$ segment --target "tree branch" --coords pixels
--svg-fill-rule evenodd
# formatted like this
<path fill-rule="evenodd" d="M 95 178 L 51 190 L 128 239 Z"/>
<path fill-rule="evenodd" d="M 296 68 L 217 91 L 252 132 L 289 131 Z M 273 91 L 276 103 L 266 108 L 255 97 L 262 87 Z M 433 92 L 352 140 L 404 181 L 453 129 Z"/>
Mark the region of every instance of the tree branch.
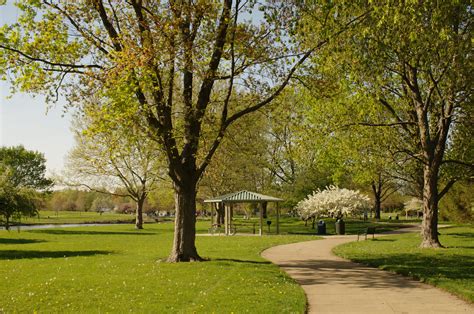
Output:
<path fill-rule="evenodd" d="M 77 64 L 72 64 L 53 62 L 50 61 L 42 58 L 34 57 L 23 52 L 17 49 L 13 48 L 0 44 L 0 48 L 3 49 L 14 52 L 32 61 L 39 62 L 49 65 L 59 67 L 69 68 L 73 69 L 86 68 L 94 68 L 103 69 L 103 67 L 99 65 L 93 64 L 89 65 Z"/>
<path fill-rule="evenodd" d="M 441 162 L 441 164 L 450 163 L 452 163 L 467 167 L 473 169 L 474 169 L 474 164 L 458 160 L 446 159 Z"/>
<path fill-rule="evenodd" d="M 457 181 L 455 180 L 450 180 L 446 185 L 438 194 L 438 201 L 442 199 L 442 198 L 450 189 Z"/>
<path fill-rule="evenodd" d="M 274 92 L 261 102 L 235 113 L 223 122 L 216 137 L 207 154 L 198 169 L 199 176 L 202 176 L 204 171 L 218 147 L 219 146 L 226 129 L 235 121 L 245 115 L 256 111 L 269 103 L 279 95 L 284 89 L 286 87 L 296 71 L 314 51 L 318 50 L 328 43 L 330 39 L 336 37 L 342 33 L 353 24 L 367 16 L 371 11 L 369 10 L 349 21 L 344 27 L 327 38 L 321 41 L 314 47 L 306 51 L 298 61 L 290 70 L 283 81 Z"/>
<path fill-rule="evenodd" d="M 110 21 L 107 15 L 107 13 L 103 4 L 102 0 L 94 0 L 96 9 L 99 14 L 100 17 L 103 25 L 107 31 L 111 40 L 116 51 L 122 51 L 122 46 L 120 42 L 119 36 L 113 25 Z"/>

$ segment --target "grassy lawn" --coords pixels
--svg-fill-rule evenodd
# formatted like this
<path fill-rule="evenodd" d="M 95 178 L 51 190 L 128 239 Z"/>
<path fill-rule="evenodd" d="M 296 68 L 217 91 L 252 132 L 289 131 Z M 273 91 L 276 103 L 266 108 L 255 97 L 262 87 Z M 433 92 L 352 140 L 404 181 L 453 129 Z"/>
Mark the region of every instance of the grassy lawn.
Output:
<path fill-rule="evenodd" d="M 345 244 L 335 248 L 334 253 L 340 256 L 354 261 L 392 271 L 417 278 L 451 292 L 474 303 L 474 227 L 470 226 L 446 228 L 440 229 L 440 241 L 447 249 L 418 249 L 421 240 L 419 234 L 409 234 L 383 237 L 378 239 Z"/>
<path fill-rule="evenodd" d="M 137 231 L 130 225 L 35 230 L 16 232 L 0 231 L 0 277 L 3 283 L 0 287 L 0 312 L 67 312 L 71 313 L 126 312 L 155 313 L 182 312 L 203 312 L 304 313 L 306 300 L 302 289 L 276 266 L 260 257 L 260 252 L 265 248 L 280 244 L 308 240 L 317 238 L 299 235 L 256 237 L 249 236 L 219 237 L 198 236 L 197 245 L 201 256 L 211 258 L 209 262 L 170 264 L 158 261 L 169 253 L 172 240 L 172 224 L 150 224 L 143 230 Z M 202 222 L 197 225 L 200 231 L 207 230 L 209 224 Z"/>

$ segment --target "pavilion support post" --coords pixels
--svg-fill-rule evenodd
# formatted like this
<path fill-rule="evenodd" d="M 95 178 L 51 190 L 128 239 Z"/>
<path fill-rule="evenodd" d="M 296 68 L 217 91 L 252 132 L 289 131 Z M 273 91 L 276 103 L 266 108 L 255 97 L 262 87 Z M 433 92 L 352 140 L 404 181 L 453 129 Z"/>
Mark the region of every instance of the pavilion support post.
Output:
<path fill-rule="evenodd" d="M 261 205 L 260 208 L 259 213 L 260 211 L 260 222 L 259 235 L 262 236 L 263 232 L 263 204 L 259 204 Z"/>
<path fill-rule="evenodd" d="M 226 237 L 229 233 L 228 223 L 229 219 L 228 209 L 228 205 L 227 205 L 223 203 L 224 209 L 224 217 L 225 233 Z"/>
<path fill-rule="evenodd" d="M 278 235 L 280 231 L 279 224 L 280 212 L 279 208 L 279 204 L 280 203 L 276 202 L 276 232 Z"/>
<path fill-rule="evenodd" d="M 227 221 L 228 225 L 228 235 L 230 235 L 231 231 L 230 233 L 231 221 L 232 217 L 231 216 L 231 206 L 233 205 L 229 204 L 228 207 L 227 213 L 228 219 Z"/>
<path fill-rule="evenodd" d="M 211 203 L 210 206 L 211 204 L 210 209 L 210 215 L 211 229 L 214 224 L 214 219 L 213 212 L 215 208 L 216 210 L 217 203 Z"/>

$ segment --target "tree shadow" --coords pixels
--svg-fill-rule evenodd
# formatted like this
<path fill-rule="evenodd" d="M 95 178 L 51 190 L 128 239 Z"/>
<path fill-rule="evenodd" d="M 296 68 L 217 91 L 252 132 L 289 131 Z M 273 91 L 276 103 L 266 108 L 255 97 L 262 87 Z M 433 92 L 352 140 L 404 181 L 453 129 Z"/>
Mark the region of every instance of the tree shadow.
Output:
<path fill-rule="evenodd" d="M 61 258 L 74 257 L 85 256 L 104 255 L 108 255 L 114 253 L 111 251 L 96 250 L 80 251 L 48 251 L 26 250 L 0 250 L 0 260 L 28 259 L 45 258 Z"/>
<path fill-rule="evenodd" d="M 25 232 L 36 233 L 46 234 L 63 235 L 154 235 L 158 233 L 154 232 L 127 232 L 105 231 L 87 231 L 77 230 L 49 229 L 44 229 L 40 230 L 29 230 Z"/>
<path fill-rule="evenodd" d="M 389 239 L 377 238 L 373 238 L 375 239 L 370 238 L 370 239 L 367 240 L 378 242 L 393 242 L 397 240 L 394 239 Z"/>
<path fill-rule="evenodd" d="M 459 238 L 474 238 L 474 233 L 470 232 L 462 233 L 451 233 L 447 232 L 449 233 L 444 233 L 441 235 L 447 236 L 451 236 Z"/>
<path fill-rule="evenodd" d="M 410 280 L 400 280 L 400 276 L 394 276 L 392 273 L 383 271 L 375 271 L 372 267 L 381 267 L 385 270 L 390 270 L 409 277 L 417 279 L 422 278 L 429 278 L 438 276 L 455 280 L 474 280 L 474 272 L 470 271 L 474 268 L 474 257 L 465 255 L 441 256 L 421 256 L 418 254 L 391 254 L 384 257 L 366 257 L 356 260 L 356 263 L 343 260 L 295 260 L 279 263 L 279 266 L 284 268 L 291 274 L 299 276 L 297 280 L 301 285 L 328 284 L 327 283 L 346 285 L 358 288 L 371 288 L 390 289 L 392 288 L 405 289 L 416 286 L 420 283 Z"/>
<path fill-rule="evenodd" d="M 294 260 L 290 262 L 279 264 L 279 266 L 284 268 L 292 275 L 298 276 L 296 280 L 301 286 L 310 285 L 323 285 L 327 284 L 348 286 L 362 289 L 366 288 L 391 289 L 395 288 L 402 289 L 414 287 L 417 283 L 408 280 L 404 281 L 390 273 L 381 271 L 375 271 L 370 267 L 348 261 L 342 260 Z"/>
<path fill-rule="evenodd" d="M 381 266 L 385 269 L 391 270 L 404 275 L 411 276 L 416 278 L 421 277 L 430 277 L 434 276 L 452 279 L 463 279 L 474 280 L 474 272 L 471 271 L 474 269 L 474 257 L 469 255 L 462 255 L 458 254 L 448 255 L 424 256 L 416 253 L 407 253 L 403 254 L 391 254 L 381 257 L 365 257 L 354 261 L 371 266 L 379 267 Z"/>
<path fill-rule="evenodd" d="M 319 235 L 315 232 L 298 232 L 288 231 L 287 234 L 292 235 L 302 235 L 315 236 Z M 326 235 L 328 235 L 327 233 Z"/>
<path fill-rule="evenodd" d="M 226 262 L 238 263 L 253 264 L 271 264 L 271 262 L 269 261 L 259 261 L 245 260 L 226 258 L 212 258 L 214 259 L 209 259 L 209 261 Z"/>
<path fill-rule="evenodd" d="M 31 239 L 16 239 L 4 238 L 0 238 L 0 244 L 26 244 L 37 243 L 46 242 L 45 240 Z"/>

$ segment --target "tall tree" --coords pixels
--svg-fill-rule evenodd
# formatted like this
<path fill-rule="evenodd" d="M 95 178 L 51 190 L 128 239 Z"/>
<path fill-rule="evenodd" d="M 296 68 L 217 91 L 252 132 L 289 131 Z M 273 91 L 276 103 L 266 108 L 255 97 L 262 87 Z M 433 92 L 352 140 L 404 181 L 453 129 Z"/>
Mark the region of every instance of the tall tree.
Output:
<path fill-rule="evenodd" d="M 93 115 L 89 106 L 85 115 L 76 116 L 75 131 L 76 145 L 68 155 L 67 166 L 67 185 L 84 186 L 94 191 L 131 198 L 136 203 L 135 227 L 143 230 L 143 207 L 149 194 L 158 187 L 159 181 L 163 180 L 166 173 L 163 153 L 157 149 L 152 141 L 141 134 L 139 129 L 132 123 L 117 124 L 108 122 L 97 125 L 97 121 L 103 117 Z"/>
<path fill-rule="evenodd" d="M 106 1 L 99 0 L 63 3 L 59 1 L 44 1 L 29 0 L 19 5 L 23 12 L 17 23 L 2 27 L 0 31 L 0 76 L 8 72 L 13 84 L 23 90 L 49 93 L 49 100 L 53 100 L 62 90 L 71 104 L 80 103 L 84 97 L 94 95 L 104 99 L 104 108 L 114 120 L 119 116 L 146 118 L 146 122 L 143 126 L 149 136 L 160 144 L 168 159 L 168 174 L 174 183 L 176 206 L 175 232 L 172 251 L 168 261 L 201 260 L 195 245 L 196 186 L 223 138 L 228 127 L 240 118 L 269 104 L 285 87 L 297 69 L 313 52 L 326 44 L 331 37 L 361 19 L 354 15 L 342 28 L 325 32 L 305 51 L 289 40 L 288 29 L 299 20 L 296 2 L 269 1 L 263 4 L 252 1 L 229 0 L 215 1 Z M 213 140 L 206 145 L 202 140 L 203 125 L 215 125 Z M 322 13 L 332 18 L 338 17 L 328 5 Z M 261 17 L 252 19 L 251 11 L 261 9 Z M 225 93 L 218 92 L 217 85 L 225 86 Z M 220 118 L 212 119 L 216 111 L 209 113 L 215 107 Z"/>
<path fill-rule="evenodd" d="M 367 125 L 397 128 L 407 140 L 399 143 L 399 151 L 416 160 L 423 169 L 423 207 L 422 240 L 421 247 L 440 247 L 437 229 L 439 200 L 449 189 L 455 181 L 442 181 L 443 170 L 449 164 L 463 165 L 472 170 L 472 160 L 451 160 L 446 157 L 446 153 L 453 150 L 463 150 L 471 145 L 459 147 L 452 137 L 453 132 L 472 122 L 472 48 L 473 20 L 472 3 L 468 1 L 405 1 L 394 4 L 380 4 L 372 2 L 367 5 L 372 12 L 357 32 L 345 33 L 345 37 L 333 42 L 335 50 L 323 60 L 317 61 L 334 65 L 333 70 L 337 68 L 344 78 L 353 84 L 354 92 L 371 96 L 381 113 L 382 120 L 372 119 L 364 121 Z M 390 121 L 385 121 L 388 114 Z"/>
<path fill-rule="evenodd" d="M 3 217 L 5 221 L 4 223 L 6 230 L 9 230 L 12 218 L 20 218 L 23 216 L 34 216 L 37 212 L 37 194 L 33 189 L 20 186 L 13 184 L 13 178 L 14 178 L 12 169 L 8 167 L 4 167 L 0 165 L 0 217 Z"/>
<path fill-rule="evenodd" d="M 272 182 L 271 190 L 277 190 L 285 200 L 284 206 L 293 207 L 304 197 L 319 188 L 323 188 L 333 183 L 331 176 L 331 168 L 318 162 L 319 155 L 324 148 L 315 146 L 309 135 L 311 126 L 310 120 L 311 105 L 303 95 L 303 90 L 298 84 L 291 84 L 274 102 L 264 113 L 265 118 L 259 119 L 266 124 L 265 137 L 268 146 L 264 165 Z M 287 110 L 287 105 L 291 105 L 292 110 Z"/>
<path fill-rule="evenodd" d="M 44 155 L 38 152 L 26 150 L 23 146 L 17 146 L 13 147 L 0 147 L 0 215 L 4 217 L 6 229 L 8 230 L 12 217 L 31 216 L 35 215 L 37 211 L 37 206 L 43 192 L 47 191 L 52 187 L 53 182 L 45 177 L 46 168 Z"/>

